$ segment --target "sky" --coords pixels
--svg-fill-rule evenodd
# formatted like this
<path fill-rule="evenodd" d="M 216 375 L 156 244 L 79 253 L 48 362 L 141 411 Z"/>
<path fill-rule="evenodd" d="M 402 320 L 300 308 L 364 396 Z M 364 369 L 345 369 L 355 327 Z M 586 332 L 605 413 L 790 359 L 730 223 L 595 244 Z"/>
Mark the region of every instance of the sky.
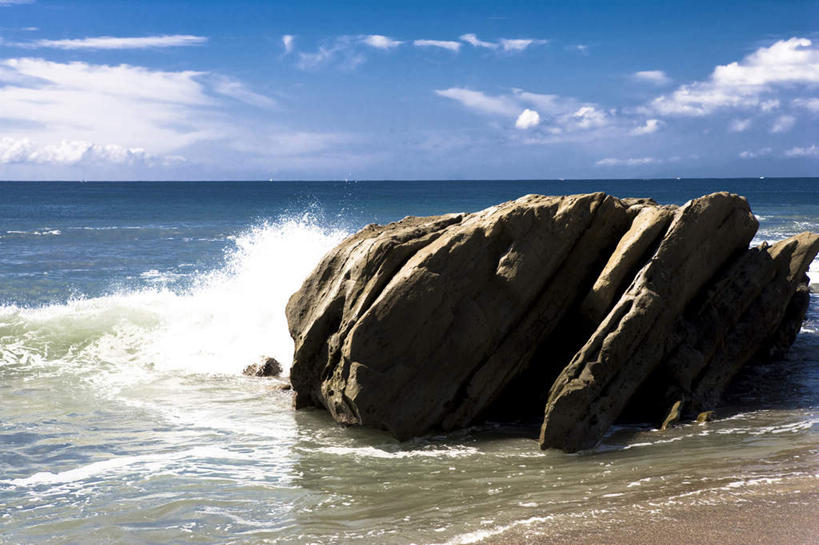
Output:
<path fill-rule="evenodd" d="M 122 0 L 0 0 L 0 180 L 510 179 L 819 176 L 819 1 L 560 2 L 508 1 L 326 2 Z"/>

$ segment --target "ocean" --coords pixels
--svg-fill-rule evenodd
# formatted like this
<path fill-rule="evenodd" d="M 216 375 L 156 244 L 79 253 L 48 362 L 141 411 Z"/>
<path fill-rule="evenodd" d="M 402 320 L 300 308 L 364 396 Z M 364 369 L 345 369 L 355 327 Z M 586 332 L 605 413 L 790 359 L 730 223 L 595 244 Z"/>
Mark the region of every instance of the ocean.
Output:
<path fill-rule="evenodd" d="M 462 431 L 398 442 L 382 432 L 337 426 L 322 410 L 292 411 L 290 392 L 280 390 L 275 381 L 243 376 L 240 371 L 266 354 L 289 366 L 293 349 L 284 318 L 284 304 L 327 250 L 361 226 L 417 215 L 476 210 L 530 193 L 563 194 L 603 191 L 621 197 L 646 197 L 676 205 L 709 192 L 725 190 L 746 196 L 761 225 L 754 243 L 772 242 L 806 230 L 819 231 L 819 179 L 274 182 L 0 182 L 0 544 L 197 543 L 201 544 L 408 543 L 468 544 L 524 535 L 649 524 L 683 508 L 737 505 L 758 500 L 782 504 L 797 493 L 819 492 L 819 259 L 811 265 L 812 293 L 807 319 L 786 360 L 745 370 L 730 390 L 712 423 L 683 425 L 664 432 L 641 425 L 615 427 L 595 449 L 572 455 L 537 449 L 536 430 L 529 423 L 487 422 Z"/>

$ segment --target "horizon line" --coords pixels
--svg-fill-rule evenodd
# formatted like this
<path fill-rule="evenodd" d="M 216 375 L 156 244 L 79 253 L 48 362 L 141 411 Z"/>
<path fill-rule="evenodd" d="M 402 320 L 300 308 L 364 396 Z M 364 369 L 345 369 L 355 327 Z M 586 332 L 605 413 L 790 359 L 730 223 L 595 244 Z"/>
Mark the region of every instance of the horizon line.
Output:
<path fill-rule="evenodd" d="M 676 181 L 719 180 L 747 180 L 751 181 L 768 180 L 819 179 L 819 176 L 761 176 L 757 177 L 749 176 L 730 177 L 720 176 L 702 176 L 698 177 L 646 177 L 620 178 L 603 177 L 599 178 L 424 178 L 412 179 L 390 178 L 342 179 L 215 179 L 142 180 L 138 179 L 126 180 L 90 180 L 78 179 L 28 180 L 0 180 L 0 183 L 317 183 L 402 182 L 549 182 L 614 181 Z"/>

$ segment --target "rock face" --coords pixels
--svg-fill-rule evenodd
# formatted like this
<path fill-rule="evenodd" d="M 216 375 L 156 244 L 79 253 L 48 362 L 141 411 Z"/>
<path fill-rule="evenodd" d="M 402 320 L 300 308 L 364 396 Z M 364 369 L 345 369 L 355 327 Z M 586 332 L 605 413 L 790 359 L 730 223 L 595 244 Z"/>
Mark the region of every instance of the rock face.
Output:
<path fill-rule="evenodd" d="M 659 205 L 646 199 L 620 199 L 600 193 L 559 197 L 531 195 L 475 213 L 406 219 L 385 226 L 371 225 L 349 237 L 327 255 L 287 304 L 287 318 L 296 347 L 291 375 L 296 407 L 325 407 L 338 422 L 386 429 L 399 439 L 466 426 L 497 410 L 511 413 L 546 404 L 539 444 L 571 451 L 593 446 L 624 410 L 635 407 L 660 423 L 674 405 L 682 416 L 713 407 L 726 384 L 744 362 L 787 349 L 801 325 L 807 302 L 805 272 L 819 249 L 819 236 L 807 233 L 773 245 L 747 250 L 758 225 L 744 198 L 720 192 L 694 200 L 679 208 Z"/>

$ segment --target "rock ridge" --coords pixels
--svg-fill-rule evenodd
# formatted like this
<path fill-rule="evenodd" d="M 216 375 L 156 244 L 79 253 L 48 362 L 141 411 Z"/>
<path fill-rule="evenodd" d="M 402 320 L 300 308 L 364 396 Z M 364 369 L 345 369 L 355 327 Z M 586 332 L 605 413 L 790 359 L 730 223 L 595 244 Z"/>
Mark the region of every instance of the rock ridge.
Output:
<path fill-rule="evenodd" d="M 804 317 L 809 297 L 806 271 L 819 250 L 819 234 L 804 233 L 772 245 L 747 248 L 759 225 L 743 197 L 723 192 L 694 199 L 681 207 L 660 205 L 648 199 L 620 199 L 601 193 L 561 196 L 529 195 L 473 213 L 408 218 L 386 225 L 368 225 L 329 252 L 288 302 L 286 313 L 295 348 L 291 377 L 295 407 L 323 407 L 340 423 L 385 429 L 399 439 L 467 426 L 494 412 L 527 413 L 539 406 L 542 417 L 539 446 L 574 451 L 593 447 L 623 412 L 639 413 L 660 424 L 673 406 L 684 418 L 715 407 L 724 388 L 745 362 L 781 355 L 793 342 Z"/>

